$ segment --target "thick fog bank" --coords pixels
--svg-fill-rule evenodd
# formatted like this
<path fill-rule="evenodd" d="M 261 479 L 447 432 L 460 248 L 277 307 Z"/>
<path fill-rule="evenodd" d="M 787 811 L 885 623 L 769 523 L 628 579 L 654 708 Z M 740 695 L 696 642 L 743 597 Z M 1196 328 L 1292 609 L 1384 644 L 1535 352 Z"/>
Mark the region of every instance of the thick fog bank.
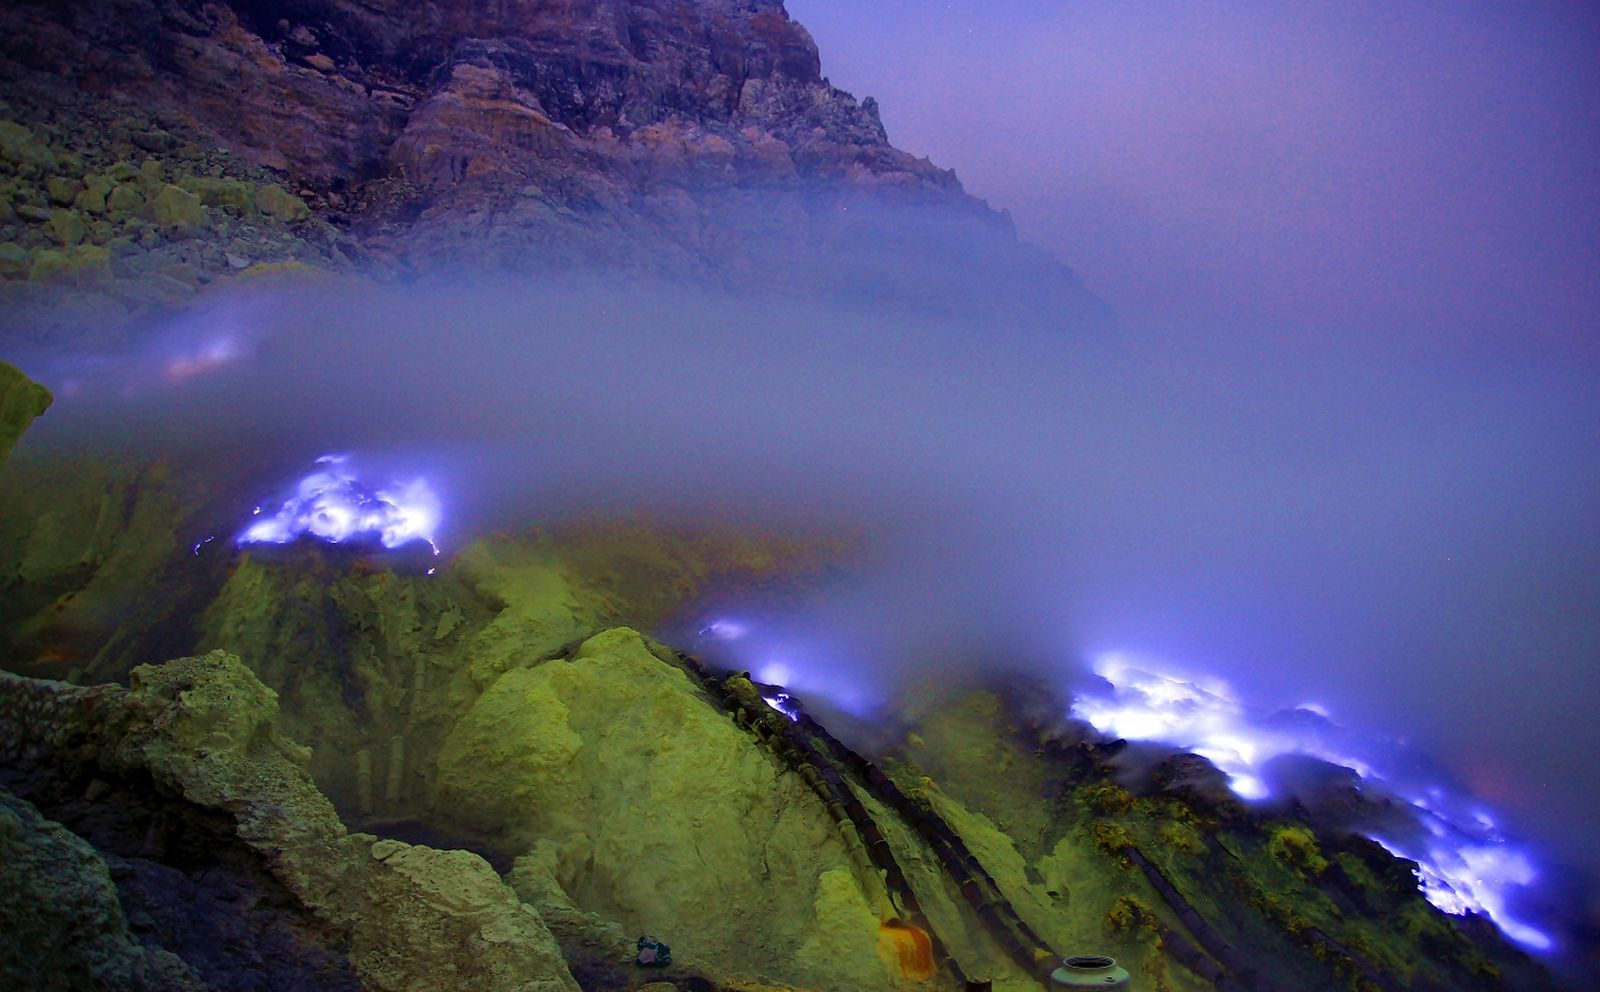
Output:
<path fill-rule="evenodd" d="M 1355 730 L 1408 737 L 1565 858 L 1594 859 L 1588 840 L 1600 826 L 1600 725 L 1591 712 L 1600 677 L 1600 401 L 1591 370 L 1530 366 L 1394 368 L 1352 359 L 1271 367 L 1243 353 L 1159 373 L 1021 323 L 905 315 L 655 286 L 512 285 L 481 281 L 405 289 L 353 285 L 227 298 L 163 331 L 136 355 L 16 356 L 58 390 L 59 403 L 24 442 L 31 451 L 217 452 L 219 467 L 248 452 L 262 501 L 270 501 L 327 452 L 347 452 L 379 473 L 426 476 L 444 504 L 438 540 L 446 555 L 486 528 L 529 524 L 593 506 L 847 527 L 873 537 L 866 565 L 811 608 L 786 617 L 745 618 L 749 667 L 777 665 L 798 691 L 856 708 L 880 704 L 932 670 L 1031 671 L 1064 688 L 1090 682 L 1089 664 L 1112 651 L 1164 659 L 1180 670 L 1219 676 L 1263 708 L 1317 702 Z"/>

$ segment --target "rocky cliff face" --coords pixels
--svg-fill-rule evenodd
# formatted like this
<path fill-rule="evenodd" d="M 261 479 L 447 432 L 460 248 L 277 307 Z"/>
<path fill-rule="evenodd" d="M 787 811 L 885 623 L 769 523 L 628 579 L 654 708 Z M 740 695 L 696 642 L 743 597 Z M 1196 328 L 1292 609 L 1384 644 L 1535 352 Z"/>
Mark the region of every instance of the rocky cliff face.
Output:
<path fill-rule="evenodd" d="M 947 290 L 948 256 L 1028 284 L 1057 324 L 1083 332 L 1104 329 L 1105 313 L 1064 267 L 1017 243 L 1006 220 L 963 192 L 954 175 L 890 145 L 872 100 L 858 101 L 821 77 L 818 49 L 777 0 L 648 0 L 400 3 L 103 0 L 71 5 L 20 2 L 0 10 L 0 79 L 8 90 L 0 222 L 17 249 L 0 261 L 0 275 L 105 297 L 132 314 L 181 302 L 186 289 L 283 261 L 402 274 L 464 269 L 542 272 L 580 267 L 708 280 L 724 284 L 936 298 Z M 11 290 L 8 308 L 24 327 L 51 320 L 44 305 L 15 316 L 39 292 Z"/>
<path fill-rule="evenodd" d="M 562 177 L 575 191 L 700 171 L 737 180 L 854 175 L 858 178 L 955 190 L 954 177 L 890 147 L 870 101 L 863 105 L 821 78 L 818 52 L 805 30 L 790 19 L 778 0 L 653 0 L 385 3 L 164 3 L 114 0 L 70 6 L 13 4 L 7 55 L 18 64 L 94 92 L 123 94 L 179 109 L 236 153 L 324 191 L 390 174 L 434 190 L 493 179 L 516 183 Z"/>

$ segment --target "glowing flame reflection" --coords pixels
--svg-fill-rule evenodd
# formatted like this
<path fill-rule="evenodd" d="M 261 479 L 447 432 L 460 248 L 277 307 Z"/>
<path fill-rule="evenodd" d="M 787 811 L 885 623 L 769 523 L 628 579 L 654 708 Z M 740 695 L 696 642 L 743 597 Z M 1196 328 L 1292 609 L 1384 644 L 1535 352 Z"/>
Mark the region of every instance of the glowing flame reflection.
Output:
<path fill-rule="evenodd" d="M 168 356 L 163 370 L 169 381 L 178 382 L 210 373 L 243 357 L 244 350 L 239 341 L 231 334 L 221 334 L 202 341 L 196 347 Z"/>
<path fill-rule="evenodd" d="M 361 483 L 345 457 L 329 455 L 318 459 L 319 469 L 302 479 L 294 496 L 285 501 L 277 512 L 268 516 L 256 508 L 256 520 L 239 535 L 236 544 L 266 543 L 285 544 L 307 534 L 329 543 L 340 543 L 354 539 L 375 538 L 386 548 L 396 548 L 414 541 L 423 541 L 437 549 L 433 542 L 442 517 L 442 504 L 425 479 L 418 478 L 373 489 Z"/>
<path fill-rule="evenodd" d="M 778 692 L 771 695 L 762 696 L 763 701 L 771 708 L 780 713 L 792 721 L 797 721 L 799 717 L 799 710 L 790 695 L 785 692 Z"/>
<path fill-rule="evenodd" d="M 1355 771 L 1365 785 L 1400 796 L 1371 763 L 1355 753 L 1347 738 L 1333 732 L 1326 708 L 1312 703 L 1297 709 L 1314 720 L 1268 723 L 1252 714 L 1226 684 L 1215 680 L 1187 679 L 1152 671 L 1117 653 L 1101 657 L 1093 667 L 1110 685 L 1109 694 L 1087 694 L 1075 699 L 1070 712 L 1102 733 L 1126 739 L 1169 744 L 1206 757 L 1225 774 L 1234 793 L 1250 801 L 1269 797 L 1264 768 L 1269 761 L 1282 755 L 1308 755 Z M 1493 817 L 1440 786 L 1430 786 L 1426 796 L 1405 800 L 1422 830 L 1417 840 L 1371 837 L 1394 854 L 1416 862 L 1421 893 L 1435 906 L 1450 914 L 1480 913 L 1489 917 L 1511 939 L 1534 950 L 1551 950 L 1554 942 L 1547 934 L 1511 915 L 1508 907 L 1516 891 L 1529 885 L 1538 877 L 1531 858 L 1498 832 Z"/>

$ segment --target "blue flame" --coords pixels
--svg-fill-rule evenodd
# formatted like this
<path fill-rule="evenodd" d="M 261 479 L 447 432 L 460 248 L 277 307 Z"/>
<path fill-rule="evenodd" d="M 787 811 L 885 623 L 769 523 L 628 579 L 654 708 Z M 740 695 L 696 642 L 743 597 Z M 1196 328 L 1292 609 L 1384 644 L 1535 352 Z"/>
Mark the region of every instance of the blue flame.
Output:
<path fill-rule="evenodd" d="M 790 695 L 786 692 L 779 692 L 762 696 L 763 700 L 769 707 L 783 715 L 791 721 L 797 721 L 799 717 L 799 709 Z"/>
<path fill-rule="evenodd" d="M 1178 746 L 1210 759 L 1227 777 L 1234 793 L 1247 800 L 1265 799 L 1269 793 L 1263 771 L 1270 759 L 1291 754 L 1311 756 L 1355 771 L 1367 786 L 1399 795 L 1372 763 L 1358 755 L 1347 736 L 1333 739 L 1323 718 L 1304 726 L 1271 724 L 1254 716 L 1226 684 L 1216 680 L 1183 678 L 1151 671 L 1145 658 L 1136 665 L 1124 654 L 1108 654 L 1097 660 L 1093 668 L 1112 685 L 1110 694 L 1088 694 L 1075 700 L 1070 712 L 1106 735 Z M 1439 786 L 1430 786 L 1426 796 L 1404 799 L 1425 836 L 1413 842 L 1375 836 L 1371 838 L 1398 856 L 1415 861 L 1421 893 L 1437 908 L 1451 914 L 1481 913 L 1489 917 L 1508 937 L 1531 950 L 1553 950 L 1552 937 L 1512 915 L 1508 907 L 1517 891 L 1534 883 L 1538 873 L 1530 856 L 1498 832 L 1494 819 L 1479 807 Z M 1329 711 L 1315 703 L 1298 709 L 1326 719 Z"/>
<path fill-rule="evenodd" d="M 729 668 L 748 670 L 757 682 L 799 693 L 807 700 L 860 719 L 868 719 L 884 704 L 884 699 L 859 677 L 859 666 L 853 663 L 847 646 L 823 643 L 816 638 L 797 635 L 795 631 L 766 617 L 757 619 L 725 615 L 708 615 L 691 628 L 693 650 L 704 652 L 707 660 Z"/>
<path fill-rule="evenodd" d="M 744 636 L 747 632 L 748 628 L 746 624 L 737 620 L 723 619 L 716 619 L 704 626 L 697 632 L 700 637 L 728 641 L 735 640 Z"/>
<path fill-rule="evenodd" d="M 419 477 L 405 481 L 394 481 L 382 488 L 371 488 L 360 481 L 344 455 L 330 455 L 317 459 L 318 469 L 301 480 L 294 496 L 285 501 L 276 513 L 265 517 L 259 507 L 255 511 L 258 518 L 239 535 L 236 544 L 266 543 L 285 544 L 307 534 L 328 543 L 341 543 L 354 539 L 375 538 L 386 548 L 396 548 L 415 541 L 425 541 L 438 553 L 434 538 L 442 518 L 442 504 L 425 479 Z"/>
<path fill-rule="evenodd" d="M 222 332 L 200 341 L 189 347 L 167 356 L 163 368 L 166 378 L 173 383 L 209 374 L 246 356 L 246 346 L 237 334 L 230 332 Z"/>
<path fill-rule="evenodd" d="M 1334 747 L 1320 735 L 1298 729 L 1267 728 L 1256 722 L 1226 684 L 1214 679 L 1188 679 L 1155 673 L 1137 666 L 1122 654 L 1106 654 L 1095 663 L 1095 670 L 1113 686 L 1110 696 L 1084 695 L 1073 702 L 1072 715 L 1087 722 L 1101 732 L 1126 739 L 1169 743 L 1207 758 L 1228 776 L 1230 787 L 1244 799 L 1264 799 L 1270 795 L 1261 770 L 1270 759 L 1287 754 L 1305 754 L 1352 769 L 1364 777 L 1373 775 L 1370 765 L 1354 755 Z M 1301 708 L 1322 718 L 1327 711 L 1315 703 Z"/>

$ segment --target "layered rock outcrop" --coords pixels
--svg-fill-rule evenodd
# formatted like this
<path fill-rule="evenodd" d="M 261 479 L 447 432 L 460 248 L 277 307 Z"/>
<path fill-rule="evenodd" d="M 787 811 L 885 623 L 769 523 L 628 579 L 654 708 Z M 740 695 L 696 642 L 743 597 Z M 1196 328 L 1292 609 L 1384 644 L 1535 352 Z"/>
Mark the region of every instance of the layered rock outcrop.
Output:
<path fill-rule="evenodd" d="M 817 47 L 777 0 L 614 0 L 576 4 L 544 0 L 489 4 L 460 0 L 414 4 L 362 4 L 330 0 L 277 5 L 247 2 L 154 4 L 141 0 L 103 0 L 59 9 L 54 5 L 14 4 L 7 22 L 26 31 L 12 34 L 3 52 L 18 64 L 100 92 L 136 93 L 177 108 L 252 161 L 332 189 L 391 170 L 425 187 L 447 187 L 490 175 L 522 180 L 550 176 L 598 189 L 597 176 L 734 168 L 743 177 L 844 176 L 955 189 L 953 176 L 890 147 L 871 101 L 862 104 L 822 79 Z"/>
<path fill-rule="evenodd" d="M 0 314 L 42 338 L 88 322 L 126 321 L 260 266 L 289 262 L 394 275 L 466 270 L 538 273 L 584 268 L 932 306 L 1019 307 L 1052 326 L 1088 335 L 1104 332 L 1109 318 L 1068 269 L 1017 241 L 1006 218 L 964 193 L 954 175 L 890 145 L 872 100 L 859 101 L 822 78 L 817 47 L 777 0 L 652 0 L 388 3 L 109 0 L 63 5 L 23 1 L 0 10 L 0 79 L 8 91 L 0 122 L 0 230 L 14 246 L 0 259 Z M 66 296 L 76 323 L 58 319 Z"/>
<path fill-rule="evenodd" d="M 556 944 L 533 908 L 521 902 L 481 857 L 349 833 L 305 771 L 306 751 L 277 734 L 275 696 L 235 658 L 221 652 L 137 669 L 130 689 L 109 686 L 87 689 L 0 674 L 0 843 L 7 852 L 2 900 L 8 934 L 33 933 L 54 914 L 62 926 L 36 945 L 13 938 L 0 953 L 0 970 L 16 988 L 155 988 L 502 989 L 523 992 L 577 992 Z"/>

